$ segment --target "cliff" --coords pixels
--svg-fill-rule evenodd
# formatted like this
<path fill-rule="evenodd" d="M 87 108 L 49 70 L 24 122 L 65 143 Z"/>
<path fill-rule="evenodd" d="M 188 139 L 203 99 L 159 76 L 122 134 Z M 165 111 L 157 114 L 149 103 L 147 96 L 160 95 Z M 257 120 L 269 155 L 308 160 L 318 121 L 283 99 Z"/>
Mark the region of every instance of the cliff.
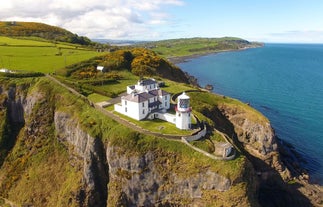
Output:
<path fill-rule="evenodd" d="M 0 196 L 16 203 L 21 204 L 39 206 L 107 206 L 153 206 L 194 206 L 232 206 L 236 205 L 253 206 L 259 206 L 255 197 L 257 182 L 253 180 L 255 173 L 249 161 L 242 155 L 235 160 L 227 162 L 221 161 L 214 161 L 195 152 L 180 142 L 166 140 L 137 133 L 104 116 L 89 105 L 83 100 L 71 94 L 66 90 L 44 78 L 2 80 L 0 88 L 1 96 L 0 102 L 1 120 L 7 120 L 1 127 L 1 131 L 5 131 L 10 136 L 3 136 L 6 140 L 11 139 L 12 143 L 1 155 L 3 159 L 0 170 Z M 14 133 L 11 126 L 19 126 Z M 1 149 L 5 149 L 4 145 L 0 145 Z"/>

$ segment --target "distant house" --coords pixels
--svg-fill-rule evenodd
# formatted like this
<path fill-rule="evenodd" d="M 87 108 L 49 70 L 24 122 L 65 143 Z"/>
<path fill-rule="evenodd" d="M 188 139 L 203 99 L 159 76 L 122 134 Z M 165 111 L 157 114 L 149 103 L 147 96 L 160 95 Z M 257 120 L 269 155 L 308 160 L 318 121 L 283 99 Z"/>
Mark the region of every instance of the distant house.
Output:
<path fill-rule="evenodd" d="M 4 73 L 8 73 L 12 72 L 8 69 L 2 68 L 1 67 L 0 72 Z"/>
<path fill-rule="evenodd" d="M 97 66 L 97 68 L 96 68 L 98 71 L 105 72 L 105 67 L 103 66 Z"/>
<path fill-rule="evenodd" d="M 153 79 L 145 79 L 143 80 L 139 80 L 137 84 L 133 85 L 127 86 L 127 95 L 121 97 L 121 103 L 114 105 L 114 109 L 119 113 L 123 114 L 136 120 L 151 119 L 158 118 L 177 125 L 175 126 L 180 129 L 190 129 L 191 125 L 191 109 L 189 105 L 190 98 L 184 93 L 178 97 L 178 103 L 176 107 L 176 115 L 172 114 L 166 113 L 170 106 L 170 94 L 160 89 L 158 83 Z"/>

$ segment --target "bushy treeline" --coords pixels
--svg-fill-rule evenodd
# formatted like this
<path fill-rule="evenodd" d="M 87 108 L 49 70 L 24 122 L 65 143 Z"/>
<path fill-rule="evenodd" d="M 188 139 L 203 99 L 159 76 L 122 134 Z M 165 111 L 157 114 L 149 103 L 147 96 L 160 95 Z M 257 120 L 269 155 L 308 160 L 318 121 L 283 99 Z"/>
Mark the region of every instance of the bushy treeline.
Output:
<path fill-rule="evenodd" d="M 0 22 L 0 34 L 4 36 L 15 37 L 22 37 L 29 36 L 38 37 L 52 41 L 68 42 L 69 43 L 85 45 L 95 45 L 89 38 L 83 36 L 79 36 L 59 27 L 47 25 L 47 24 L 31 22 Z"/>
<path fill-rule="evenodd" d="M 118 50 L 96 58 L 76 64 L 67 67 L 64 75 L 74 77 L 78 79 L 96 78 L 99 72 L 96 68 L 99 65 L 104 67 L 103 74 L 110 75 L 111 72 L 116 71 L 126 70 L 138 76 L 158 76 L 172 80 L 180 82 L 188 83 L 188 80 L 186 76 L 183 71 L 166 60 L 159 56 L 153 51 L 142 48 L 133 48 L 135 49 L 123 50 Z"/>
<path fill-rule="evenodd" d="M 38 72 L 20 72 L 18 73 L 0 73 L 0 76 L 4 77 L 15 78 L 20 78 L 35 77 L 39 77 L 44 76 L 44 73 Z"/>

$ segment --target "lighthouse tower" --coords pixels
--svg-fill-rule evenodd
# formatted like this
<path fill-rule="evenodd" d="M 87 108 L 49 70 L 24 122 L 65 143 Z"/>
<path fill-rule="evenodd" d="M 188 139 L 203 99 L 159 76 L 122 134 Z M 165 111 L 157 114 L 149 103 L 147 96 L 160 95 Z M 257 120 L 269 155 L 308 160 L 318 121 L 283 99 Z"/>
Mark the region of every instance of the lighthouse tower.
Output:
<path fill-rule="evenodd" d="M 176 110 L 176 127 L 180 129 L 185 130 L 190 129 L 191 125 L 191 107 L 189 107 L 190 99 L 191 98 L 184 93 L 186 92 L 184 92 L 176 99 L 178 100 Z"/>

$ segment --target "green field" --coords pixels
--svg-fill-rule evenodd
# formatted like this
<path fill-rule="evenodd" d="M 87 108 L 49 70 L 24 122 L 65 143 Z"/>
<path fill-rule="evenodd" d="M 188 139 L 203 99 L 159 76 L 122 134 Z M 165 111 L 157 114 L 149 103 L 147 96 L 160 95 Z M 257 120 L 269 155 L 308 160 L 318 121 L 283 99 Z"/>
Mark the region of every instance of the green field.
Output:
<path fill-rule="evenodd" d="M 6 68 L 12 70 L 17 70 L 39 72 L 50 73 L 55 71 L 68 65 L 76 63 L 99 55 L 101 54 L 94 51 L 84 48 L 83 48 L 78 45 L 59 43 L 58 44 L 50 42 L 44 41 L 31 40 L 23 39 L 17 39 L 6 37 L 0 36 L 0 68 Z"/>
<path fill-rule="evenodd" d="M 201 55 L 205 54 L 225 51 L 230 50 L 236 50 L 244 48 L 253 47 L 258 47 L 262 45 L 259 43 L 248 42 L 248 41 L 238 38 L 232 37 L 224 37 L 222 38 L 188 38 L 176 39 L 164 40 L 152 42 L 141 44 L 139 46 L 150 48 L 158 54 L 162 56 L 167 58 L 188 56 L 195 55 Z"/>

